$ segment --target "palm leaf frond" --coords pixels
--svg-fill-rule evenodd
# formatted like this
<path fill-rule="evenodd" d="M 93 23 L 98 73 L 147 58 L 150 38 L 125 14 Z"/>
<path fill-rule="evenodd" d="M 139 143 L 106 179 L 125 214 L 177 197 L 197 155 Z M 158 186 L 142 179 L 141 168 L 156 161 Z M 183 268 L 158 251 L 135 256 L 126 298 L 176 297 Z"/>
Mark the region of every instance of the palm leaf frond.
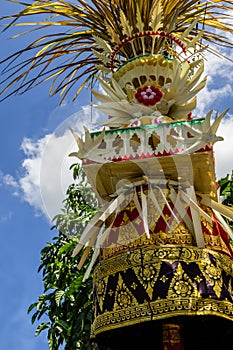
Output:
<path fill-rule="evenodd" d="M 232 15 L 233 5 L 232 0 L 224 1 L 215 0 L 209 1 L 179 0 L 92 0 L 88 1 L 78 0 L 74 3 L 62 0 L 52 1 L 38 0 L 27 3 L 22 1 L 8 0 L 22 6 L 23 10 L 18 13 L 3 17 L 0 20 L 5 26 L 4 30 L 13 27 L 21 28 L 26 27 L 31 29 L 16 34 L 15 38 L 21 35 L 38 35 L 37 39 L 32 40 L 30 44 L 2 60 L 0 64 L 3 68 L 2 73 L 6 75 L 2 82 L 2 87 L 1 93 L 4 99 L 16 93 L 22 93 L 49 79 L 52 80 L 50 94 L 60 93 L 63 99 L 70 92 L 76 98 L 83 87 L 91 82 L 100 74 L 99 67 L 104 66 L 103 71 L 111 69 L 108 59 L 116 46 L 134 33 L 141 31 L 160 30 L 181 37 L 184 33 L 186 45 L 195 44 L 195 37 L 202 48 L 207 46 L 207 50 L 221 56 L 221 47 L 233 48 L 231 37 L 233 32 L 232 21 Z M 136 41 L 124 46 L 121 51 L 121 57 L 127 60 L 144 50 L 147 45 L 151 45 L 148 38 L 144 38 L 141 43 Z M 153 40 L 153 50 L 159 51 L 164 42 L 163 38 Z M 29 74 L 33 73 L 32 79 Z M 41 35 L 42 31 L 47 31 Z"/>

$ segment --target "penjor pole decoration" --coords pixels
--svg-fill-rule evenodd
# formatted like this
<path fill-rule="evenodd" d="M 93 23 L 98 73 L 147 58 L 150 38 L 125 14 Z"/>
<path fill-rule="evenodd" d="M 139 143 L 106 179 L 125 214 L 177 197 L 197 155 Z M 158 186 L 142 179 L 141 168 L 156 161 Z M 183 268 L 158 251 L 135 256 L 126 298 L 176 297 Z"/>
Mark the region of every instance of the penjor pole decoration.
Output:
<path fill-rule="evenodd" d="M 75 257 L 84 247 L 84 253 L 78 265 L 81 269 L 93 247 L 92 259 L 85 273 L 84 280 L 94 271 L 93 285 L 94 293 L 93 307 L 92 338 L 99 344 L 115 349 L 124 349 L 124 343 L 130 344 L 130 349 L 142 348 L 146 341 L 153 342 L 155 349 L 175 349 L 214 348 L 216 339 L 223 339 L 227 331 L 233 327 L 233 248 L 230 242 L 233 238 L 233 234 L 225 219 L 233 220 L 233 211 L 220 203 L 217 193 L 213 147 L 215 143 L 224 139 L 218 134 L 218 128 L 228 109 L 220 113 L 211 111 L 203 118 L 192 116 L 197 104 L 197 94 L 205 87 L 207 78 L 204 74 L 205 53 L 209 51 L 219 55 L 212 45 L 213 41 L 224 43 L 223 35 L 209 32 L 211 25 L 223 32 L 231 32 L 231 28 L 223 21 L 214 17 L 214 9 L 221 5 L 223 14 L 231 2 L 165 1 L 137 1 L 109 1 L 109 12 L 113 13 L 114 21 L 110 20 L 107 12 L 104 23 L 105 33 L 93 33 L 93 52 L 98 63 L 95 67 L 100 88 L 91 89 L 96 101 L 92 105 L 106 116 L 102 124 L 103 130 L 90 133 L 85 126 L 85 139 L 79 138 L 72 129 L 79 150 L 71 154 L 81 159 L 83 168 L 99 202 L 99 211 L 86 227 L 73 253 Z M 195 7 L 195 18 L 186 15 L 191 5 Z M 216 331 L 222 334 L 218 338 L 214 335 Z"/>

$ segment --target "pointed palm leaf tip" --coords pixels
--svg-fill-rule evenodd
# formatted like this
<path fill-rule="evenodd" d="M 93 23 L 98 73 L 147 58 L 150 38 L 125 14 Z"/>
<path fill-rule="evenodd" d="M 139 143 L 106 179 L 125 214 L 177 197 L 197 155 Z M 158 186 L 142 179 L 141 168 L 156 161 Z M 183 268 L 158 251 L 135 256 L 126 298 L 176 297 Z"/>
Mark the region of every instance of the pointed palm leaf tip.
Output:
<path fill-rule="evenodd" d="M 18 13 L 1 18 L 1 23 L 5 25 L 5 29 L 15 26 L 18 32 L 16 36 L 25 35 L 29 36 L 34 25 L 38 37 L 25 47 L 2 60 L 4 77 L 2 79 L 2 100 L 16 93 L 23 93 L 43 82 L 51 80 L 50 95 L 61 94 L 61 103 L 70 95 L 75 99 L 83 88 L 92 85 L 98 75 L 110 77 L 127 62 L 139 56 L 162 54 L 181 63 L 186 59 L 193 63 L 197 54 L 201 57 L 204 49 L 221 56 L 221 52 L 217 51 L 216 46 L 233 47 L 229 34 L 232 34 L 232 26 L 228 24 L 232 21 L 232 1 L 203 1 L 185 0 L 181 1 L 159 0 L 146 0 L 125 1 L 119 0 L 61 1 L 50 1 L 38 0 L 28 4 L 22 1 L 16 3 L 22 5 L 22 10 Z M 176 109 L 184 104 L 178 100 L 172 114 L 177 113 Z M 187 110 L 194 106 L 194 101 Z"/>
<path fill-rule="evenodd" d="M 78 147 L 78 152 L 73 152 L 68 155 L 72 157 L 77 157 L 81 160 L 86 159 L 98 161 L 99 156 L 104 154 L 103 153 L 109 152 L 109 150 L 104 150 L 98 147 L 101 145 L 101 144 L 104 138 L 105 133 L 105 129 L 103 129 L 95 140 L 92 138 L 90 133 L 88 129 L 84 126 L 85 136 L 85 141 L 81 140 L 83 139 L 77 135 L 72 128 L 70 128 Z"/>

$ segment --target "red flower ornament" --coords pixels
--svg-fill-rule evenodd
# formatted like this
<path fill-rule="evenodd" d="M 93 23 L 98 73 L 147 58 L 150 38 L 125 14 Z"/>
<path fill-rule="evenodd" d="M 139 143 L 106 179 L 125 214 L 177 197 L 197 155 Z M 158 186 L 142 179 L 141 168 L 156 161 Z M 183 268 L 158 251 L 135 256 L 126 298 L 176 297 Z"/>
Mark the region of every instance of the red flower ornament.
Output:
<path fill-rule="evenodd" d="M 163 95 L 163 92 L 159 89 L 157 87 L 151 86 L 146 86 L 142 88 L 138 88 L 137 93 L 136 91 L 135 97 L 139 103 L 141 103 L 147 106 L 152 105 L 150 106 L 157 104 L 161 99 Z"/>

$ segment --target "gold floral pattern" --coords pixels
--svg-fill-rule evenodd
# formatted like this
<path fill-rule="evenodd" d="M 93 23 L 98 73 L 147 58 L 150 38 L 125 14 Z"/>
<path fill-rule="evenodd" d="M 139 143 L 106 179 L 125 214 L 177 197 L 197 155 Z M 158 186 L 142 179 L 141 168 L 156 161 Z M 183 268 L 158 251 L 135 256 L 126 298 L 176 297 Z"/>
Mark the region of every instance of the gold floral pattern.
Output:
<path fill-rule="evenodd" d="M 168 292 L 168 297 L 171 298 L 182 298 L 191 297 L 194 293 L 195 289 L 198 297 L 200 295 L 195 287 L 195 284 L 188 276 L 184 271 L 181 264 L 179 262 L 178 265 L 170 286 L 170 288 Z"/>
<path fill-rule="evenodd" d="M 116 310 L 119 309 L 125 309 L 129 308 L 129 307 L 137 304 L 137 303 L 136 299 L 127 287 L 123 280 L 123 278 L 119 275 L 118 283 L 117 283 L 115 295 L 115 300 L 114 307 Z"/>
<path fill-rule="evenodd" d="M 95 268 L 93 281 L 94 287 L 94 319 L 92 325 L 92 338 L 100 333 L 109 330 L 146 321 L 167 319 L 174 316 L 191 315 L 213 315 L 222 317 L 233 321 L 233 270 L 232 259 L 225 254 L 216 251 L 189 246 L 168 245 L 164 246 L 150 245 L 123 252 L 102 261 Z"/>
<path fill-rule="evenodd" d="M 221 267 L 217 262 L 216 265 L 215 265 L 209 262 L 205 265 L 205 266 L 203 273 L 206 279 L 211 286 L 212 286 L 215 293 L 219 298 L 221 294 L 223 280 L 222 279 L 222 274 Z"/>

